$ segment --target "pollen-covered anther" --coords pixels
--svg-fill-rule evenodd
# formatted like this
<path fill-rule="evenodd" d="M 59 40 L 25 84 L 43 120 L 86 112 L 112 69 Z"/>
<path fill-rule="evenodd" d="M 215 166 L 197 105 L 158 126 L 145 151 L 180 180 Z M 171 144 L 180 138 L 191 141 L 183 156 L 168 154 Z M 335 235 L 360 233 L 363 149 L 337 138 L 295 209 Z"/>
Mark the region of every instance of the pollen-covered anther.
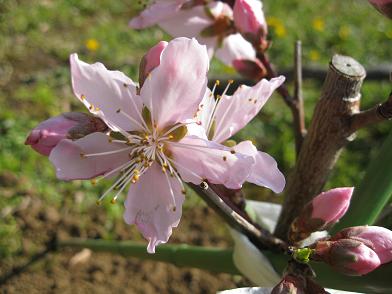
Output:
<path fill-rule="evenodd" d="M 91 179 L 90 181 L 93 186 L 95 186 L 97 182 L 97 180 L 95 179 Z"/>
<path fill-rule="evenodd" d="M 162 166 L 162 169 L 161 169 L 163 173 L 166 173 L 166 167 Z"/>
<path fill-rule="evenodd" d="M 235 154 L 237 152 L 234 150 L 230 150 L 231 155 L 232 154 Z"/>
<path fill-rule="evenodd" d="M 112 139 L 109 135 L 108 140 L 108 142 L 111 143 L 113 142 L 113 137 Z"/>
<path fill-rule="evenodd" d="M 87 157 L 86 156 L 85 153 L 80 153 L 80 157 L 83 158 Z"/>
<path fill-rule="evenodd" d="M 203 190 L 207 190 L 209 186 L 208 185 L 206 181 L 202 181 L 204 182 L 201 182 L 200 186 Z"/>
<path fill-rule="evenodd" d="M 181 191 L 182 194 L 186 195 L 186 191 L 187 190 L 183 189 Z"/>
<path fill-rule="evenodd" d="M 173 206 L 172 209 L 173 212 L 177 211 L 176 210 L 176 206 Z"/>
<path fill-rule="evenodd" d="M 123 84 L 123 85 L 126 89 L 128 86 L 128 84 L 124 83 Z"/>
<path fill-rule="evenodd" d="M 118 201 L 114 198 L 112 199 L 111 200 L 111 204 L 116 204 L 117 202 Z"/>
<path fill-rule="evenodd" d="M 227 161 L 227 157 L 225 156 L 223 156 L 223 161 Z"/>
<path fill-rule="evenodd" d="M 82 94 L 80 97 L 80 98 L 82 101 L 86 99 L 86 96 Z"/>
<path fill-rule="evenodd" d="M 229 80 L 228 81 L 229 84 L 233 84 L 234 82 L 235 81 L 231 79 Z"/>
<path fill-rule="evenodd" d="M 220 84 L 220 80 L 216 80 L 215 83 L 216 86 L 219 86 Z"/>
<path fill-rule="evenodd" d="M 96 203 L 97 206 L 99 206 L 103 203 L 102 202 L 101 200 L 97 200 Z"/>
<path fill-rule="evenodd" d="M 120 113 L 121 111 L 120 107 L 119 109 L 116 110 L 116 113 Z"/>
<path fill-rule="evenodd" d="M 250 98 L 248 100 L 249 102 L 253 102 L 251 101 L 254 99 Z"/>

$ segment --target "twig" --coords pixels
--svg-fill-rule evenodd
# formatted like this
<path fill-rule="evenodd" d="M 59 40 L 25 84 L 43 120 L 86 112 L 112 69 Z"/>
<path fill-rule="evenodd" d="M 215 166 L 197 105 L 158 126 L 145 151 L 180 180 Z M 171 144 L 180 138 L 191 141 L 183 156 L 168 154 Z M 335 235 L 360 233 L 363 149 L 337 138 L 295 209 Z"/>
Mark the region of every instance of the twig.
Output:
<path fill-rule="evenodd" d="M 304 134 L 306 133 L 304 121 L 303 108 L 301 110 L 301 106 L 300 101 L 295 99 L 290 95 L 288 90 L 284 84 L 277 89 L 277 91 L 282 97 L 284 101 L 289 107 L 292 113 L 293 119 L 293 126 L 296 145 L 296 153 L 298 154 L 304 138 Z M 267 70 L 267 78 L 273 78 L 279 76 L 275 70 L 264 52 L 258 52 L 257 57 Z"/>
<path fill-rule="evenodd" d="M 365 111 L 362 111 L 351 116 L 351 126 L 353 131 L 355 131 L 373 124 L 383 121 L 392 119 L 392 91 L 388 98 L 385 102 Z"/>
<path fill-rule="evenodd" d="M 294 127 L 298 128 L 294 133 L 299 133 L 303 136 L 296 136 L 296 147 L 297 155 L 301 148 L 303 140 L 306 134 L 305 117 L 303 101 L 302 84 L 302 48 L 301 41 L 297 40 L 295 44 L 294 65 L 294 96 L 293 98 L 296 103 L 297 107 L 296 112 L 292 114 L 294 115 Z"/>
<path fill-rule="evenodd" d="M 190 187 L 199 194 L 202 199 L 224 219 L 229 226 L 239 231 L 248 237 L 251 242 L 258 248 L 262 250 L 268 249 L 274 252 L 287 252 L 288 247 L 286 243 L 272 235 L 270 232 L 262 228 L 257 227 L 231 208 L 210 188 L 206 182 L 202 182 L 202 187 L 194 184 L 189 184 Z"/>

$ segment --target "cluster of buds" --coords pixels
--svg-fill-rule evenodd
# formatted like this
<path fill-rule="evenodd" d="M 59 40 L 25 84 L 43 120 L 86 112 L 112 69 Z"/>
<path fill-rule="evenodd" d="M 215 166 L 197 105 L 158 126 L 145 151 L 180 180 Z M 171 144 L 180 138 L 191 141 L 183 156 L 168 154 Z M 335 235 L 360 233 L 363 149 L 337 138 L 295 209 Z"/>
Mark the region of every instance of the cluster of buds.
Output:
<path fill-rule="evenodd" d="M 44 121 L 31 131 L 25 142 L 26 145 L 31 145 L 31 147 L 39 153 L 47 157 L 55 146 L 56 147 L 58 143 L 64 139 L 69 139 L 76 140 L 95 132 L 104 132 L 108 129 L 105 123 L 99 118 L 90 114 L 75 112 L 68 112 Z"/>
<path fill-rule="evenodd" d="M 312 259 L 318 261 L 322 261 L 328 264 L 338 271 L 348 275 L 358 276 L 367 274 L 382 265 L 392 261 L 392 232 L 386 228 L 374 226 L 359 226 L 344 229 L 327 241 L 318 241 L 313 247 L 314 251 L 312 255 Z"/>
<path fill-rule="evenodd" d="M 389 18 L 391 18 L 392 20 L 392 0 L 369 0 L 370 3 L 379 11 Z"/>

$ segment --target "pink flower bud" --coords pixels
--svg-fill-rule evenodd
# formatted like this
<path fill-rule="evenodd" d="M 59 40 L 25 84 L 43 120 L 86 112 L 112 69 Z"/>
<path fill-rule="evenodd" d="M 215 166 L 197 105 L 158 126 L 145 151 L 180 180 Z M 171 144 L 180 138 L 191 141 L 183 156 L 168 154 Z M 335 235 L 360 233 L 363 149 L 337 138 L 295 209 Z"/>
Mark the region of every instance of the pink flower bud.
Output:
<path fill-rule="evenodd" d="M 240 32 L 251 39 L 250 41 L 253 43 L 259 39 L 264 39 L 267 33 L 267 26 L 266 22 L 262 8 L 262 3 L 258 0 L 236 0 L 234 6 L 233 13 L 234 21 L 235 25 Z"/>
<path fill-rule="evenodd" d="M 369 1 L 375 8 L 386 16 L 390 18 L 392 18 L 392 0 L 369 0 Z"/>
<path fill-rule="evenodd" d="M 317 196 L 309 203 L 305 206 L 301 213 L 293 222 L 289 233 L 289 237 L 292 242 L 297 242 L 304 239 L 309 236 L 312 232 L 324 230 L 329 228 L 339 220 L 346 212 L 349 206 L 354 187 L 346 187 L 344 188 L 336 188 L 322 193 Z"/>
<path fill-rule="evenodd" d="M 357 276 L 364 275 L 376 269 L 381 263 L 379 258 L 373 250 L 360 241 L 349 239 L 341 239 L 337 241 L 322 241 L 317 243 L 315 249 L 312 259 L 322 261 L 333 267 L 334 269 L 347 275 Z"/>
<path fill-rule="evenodd" d="M 241 59 L 236 59 L 232 61 L 233 68 L 234 67 L 237 71 L 239 73 L 246 78 L 259 81 L 260 80 L 266 76 L 266 70 L 265 68 L 258 59 L 253 60 Z"/>
<path fill-rule="evenodd" d="M 25 142 L 26 145 L 31 145 L 32 148 L 42 155 L 48 156 L 53 148 L 62 140 L 66 138 L 75 139 L 81 138 L 91 133 L 104 131 L 108 128 L 101 119 L 87 114 L 75 112 L 68 112 L 70 113 L 65 113 L 42 122 L 35 128 L 31 131 Z"/>
<path fill-rule="evenodd" d="M 335 235 L 331 240 L 347 239 L 351 239 L 359 241 L 365 244 L 372 249 L 378 256 L 380 260 L 381 264 L 387 263 L 392 261 L 392 231 L 382 227 L 374 226 L 358 226 L 344 229 Z"/>
<path fill-rule="evenodd" d="M 141 88 L 146 78 L 151 72 L 154 69 L 158 66 L 159 66 L 160 62 L 161 54 L 168 44 L 168 42 L 162 41 L 160 41 L 160 42 L 150 49 L 143 57 L 140 64 L 139 71 L 139 83 Z"/>
<path fill-rule="evenodd" d="M 272 289 L 271 294 L 284 294 L 288 293 L 305 294 L 305 286 L 306 282 L 304 277 L 288 274 L 290 275 L 287 275 Z"/>

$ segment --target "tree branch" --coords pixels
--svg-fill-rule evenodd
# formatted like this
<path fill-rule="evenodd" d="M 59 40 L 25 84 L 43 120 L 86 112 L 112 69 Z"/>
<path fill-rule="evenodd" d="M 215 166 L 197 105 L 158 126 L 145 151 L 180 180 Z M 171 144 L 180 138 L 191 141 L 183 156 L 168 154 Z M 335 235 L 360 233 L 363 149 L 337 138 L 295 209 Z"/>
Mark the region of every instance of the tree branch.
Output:
<path fill-rule="evenodd" d="M 352 131 L 355 131 L 373 124 L 387 120 L 392 119 L 392 91 L 388 98 L 385 102 L 365 111 L 360 112 L 352 115 L 351 120 L 351 125 Z"/>
<path fill-rule="evenodd" d="M 224 219 L 229 226 L 239 231 L 248 237 L 251 242 L 262 251 L 267 249 L 274 252 L 282 253 L 287 252 L 288 247 L 286 243 L 272 235 L 270 232 L 254 224 L 235 211 L 228 205 L 210 188 L 206 182 L 203 182 L 200 186 L 192 184 L 188 184 L 202 199 Z"/>

